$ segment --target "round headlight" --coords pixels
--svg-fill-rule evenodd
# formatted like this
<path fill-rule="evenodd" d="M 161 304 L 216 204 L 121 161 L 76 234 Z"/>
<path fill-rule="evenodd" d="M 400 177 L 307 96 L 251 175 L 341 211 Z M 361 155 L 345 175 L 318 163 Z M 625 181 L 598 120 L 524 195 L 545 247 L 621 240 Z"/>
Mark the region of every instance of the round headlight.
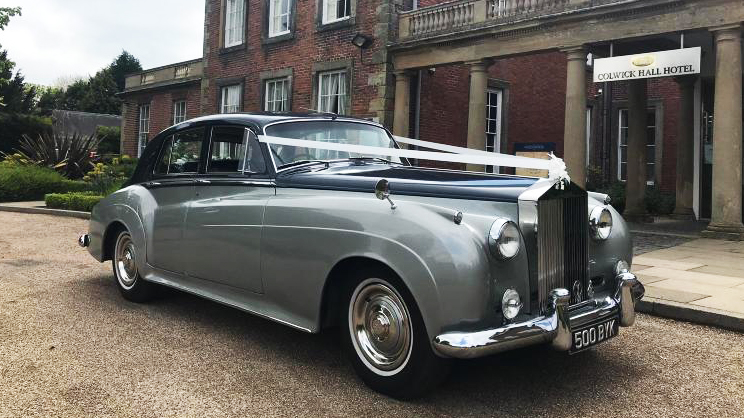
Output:
<path fill-rule="evenodd" d="M 496 257 L 502 259 L 508 259 L 512 258 L 518 254 L 520 246 L 520 235 L 519 230 L 514 222 L 504 219 L 498 219 L 493 223 L 489 233 L 488 242 L 491 253 Z"/>
<path fill-rule="evenodd" d="M 505 319 L 510 320 L 514 319 L 519 313 L 523 305 L 522 305 L 519 294 L 516 290 L 509 289 L 505 291 L 505 292 L 502 298 L 502 313 Z"/>
<path fill-rule="evenodd" d="M 612 230 L 613 220 L 611 212 L 605 207 L 598 206 L 593 209 L 590 215 L 589 223 L 590 225 L 592 236 L 595 240 L 605 240 L 609 237 Z"/>

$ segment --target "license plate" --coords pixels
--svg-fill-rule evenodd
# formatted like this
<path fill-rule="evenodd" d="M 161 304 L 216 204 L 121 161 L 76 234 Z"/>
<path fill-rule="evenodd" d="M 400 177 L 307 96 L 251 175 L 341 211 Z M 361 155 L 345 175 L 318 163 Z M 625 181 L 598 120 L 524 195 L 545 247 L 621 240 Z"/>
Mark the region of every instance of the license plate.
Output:
<path fill-rule="evenodd" d="M 616 336 L 619 330 L 619 322 L 617 316 L 604 321 L 579 328 L 572 331 L 572 345 L 570 353 L 574 353 L 582 351 Z"/>

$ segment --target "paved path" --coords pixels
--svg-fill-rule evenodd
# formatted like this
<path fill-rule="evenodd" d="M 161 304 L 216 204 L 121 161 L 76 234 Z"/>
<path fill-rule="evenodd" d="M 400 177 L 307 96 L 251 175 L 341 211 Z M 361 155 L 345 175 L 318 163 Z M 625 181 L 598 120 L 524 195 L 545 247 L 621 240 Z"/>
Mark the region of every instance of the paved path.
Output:
<path fill-rule="evenodd" d="M 669 302 L 692 309 L 714 312 L 720 312 L 730 316 L 740 318 L 744 325 L 744 242 L 738 242 L 703 239 L 698 239 L 683 243 L 677 246 L 654 251 L 635 257 L 633 270 L 640 278 L 646 287 L 646 301 L 655 301 L 659 303 Z"/>
<path fill-rule="evenodd" d="M 743 417 L 744 409 L 744 334 L 642 315 L 634 328 L 623 328 L 618 337 L 587 352 L 572 356 L 537 347 L 478 360 L 458 362 L 445 384 L 428 397 L 411 403 L 397 402 L 368 390 L 357 378 L 341 354 L 334 332 L 314 336 L 176 291 L 156 302 L 140 305 L 122 300 L 113 282 L 110 264 L 99 264 L 75 244 L 76 234 L 86 229 L 86 220 L 0 212 L 0 413 L 0 417 L 119 417 L 346 416 L 435 417 L 439 416 L 610 417 Z"/>

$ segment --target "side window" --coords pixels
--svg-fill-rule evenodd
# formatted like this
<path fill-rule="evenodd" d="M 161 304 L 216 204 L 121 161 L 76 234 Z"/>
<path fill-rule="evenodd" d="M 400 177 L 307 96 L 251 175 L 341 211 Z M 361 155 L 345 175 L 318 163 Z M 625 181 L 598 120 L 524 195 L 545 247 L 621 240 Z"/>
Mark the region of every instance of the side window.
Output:
<path fill-rule="evenodd" d="M 161 175 L 184 174 L 198 173 L 201 150 L 204 134 L 204 127 L 186 131 L 170 136 L 165 140 L 160 157 L 155 169 L 155 174 Z"/>
<path fill-rule="evenodd" d="M 262 174 L 266 173 L 266 165 L 257 138 L 248 129 L 232 127 L 214 127 L 212 130 L 212 139 L 209 163 L 207 171 L 211 173 L 231 174 L 242 173 Z"/>

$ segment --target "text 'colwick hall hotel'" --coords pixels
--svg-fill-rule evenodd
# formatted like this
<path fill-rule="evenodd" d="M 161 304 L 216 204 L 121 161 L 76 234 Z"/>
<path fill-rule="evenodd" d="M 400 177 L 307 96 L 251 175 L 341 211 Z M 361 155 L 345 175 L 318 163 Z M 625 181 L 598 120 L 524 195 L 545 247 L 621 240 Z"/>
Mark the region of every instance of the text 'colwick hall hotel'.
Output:
<path fill-rule="evenodd" d="M 148 70 L 128 77 L 124 94 L 123 152 L 134 156 L 156 133 L 175 123 L 204 114 L 265 111 L 326 111 L 379 121 L 397 134 L 483 150 L 525 155 L 553 150 L 566 160 L 572 180 L 583 185 L 588 167 L 597 167 L 607 180 L 627 180 L 626 216 L 643 213 L 643 189 L 649 183 L 676 194 L 677 215 L 710 219 L 709 234 L 733 238 L 742 237 L 742 28 L 744 1 L 740 0 L 206 0 L 204 58 Z M 498 168 L 468 167 L 491 171 Z"/>

